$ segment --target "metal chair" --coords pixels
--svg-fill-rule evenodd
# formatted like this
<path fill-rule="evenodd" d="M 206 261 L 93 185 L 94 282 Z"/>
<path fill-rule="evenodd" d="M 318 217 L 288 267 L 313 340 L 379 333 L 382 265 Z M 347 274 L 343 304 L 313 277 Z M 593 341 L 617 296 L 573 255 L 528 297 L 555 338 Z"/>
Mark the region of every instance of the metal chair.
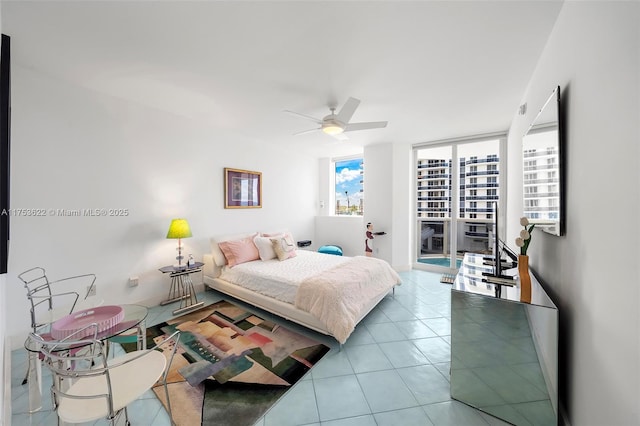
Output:
<path fill-rule="evenodd" d="M 82 302 L 89 300 L 89 296 L 93 293 L 95 286 L 96 274 L 87 274 L 74 276 L 52 281 L 47 277 L 45 269 L 41 267 L 33 267 L 17 276 L 22 281 L 27 292 L 27 298 L 30 302 L 31 326 L 33 332 L 37 333 L 40 328 L 51 323 L 60 318 L 73 312 L 77 305 L 84 305 L 88 308 L 97 306 L 94 304 Z M 60 292 L 54 292 L 52 286 L 56 286 L 60 283 L 69 283 L 75 280 L 78 284 L 74 284 L 71 290 Z M 77 289 L 81 288 L 82 282 L 88 284 L 84 297 L 80 301 L 80 293 Z"/>
<path fill-rule="evenodd" d="M 30 304 L 30 315 L 32 332 L 38 334 L 42 328 L 67 315 L 79 310 L 95 307 L 101 304 L 101 300 L 89 297 L 95 290 L 96 274 L 87 274 L 68 277 L 52 281 L 47 277 L 45 269 L 41 267 L 34 267 L 18 275 L 18 277 L 23 283 L 27 293 L 27 298 Z M 87 288 L 83 298 L 80 300 L 81 288 Z M 28 371 L 22 383 L 27 384 Z M 58 284 L 64 284 L 65 289 L 59 288 Z"/>
<path fill-rule="evenodd" d="M 164 387 L 167 404 L 167 411 L 174 425 L 166 379 L 178 345 L 180 331 L 176 332 L 150 349 L 134 351 L 109 360 L 103 342 L 95 338 L 97 331 L 86 337 L 80 337 L 86 332 L 86 328 L 60 341 L 48 340 L 34 333 L 30 333 L 30 338 L 39 346 L 44 358 L 44 363 L 52 371 L 53 383 L 51 389 L 54 407 L 58 417 L 58 422 L 75 423 L 91 422 L 103 418 L 107 419 L 111 425 L 115 425 L 123 413 L 126 425 L 130 425 L 127 410 L 127 406 L 153 387 L 159 380 Z M 85 350 L 73 353 L 79 347 L 85 347 Z"/>

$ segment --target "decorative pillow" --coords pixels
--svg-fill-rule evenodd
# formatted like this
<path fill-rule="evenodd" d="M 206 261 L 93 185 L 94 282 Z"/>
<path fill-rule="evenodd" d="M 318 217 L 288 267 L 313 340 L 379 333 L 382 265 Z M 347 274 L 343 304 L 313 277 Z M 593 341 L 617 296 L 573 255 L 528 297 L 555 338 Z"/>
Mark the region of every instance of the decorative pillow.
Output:
<path fill-rule="evenodd" d="M 293 241 L 288 235 L 284 237 L 276 238 L 271 238 L 272 247 L 278 259 L 278 260 L 282 261 L 296 256 L 296 252 L 295 245 Z"/>
<path fill-rule="evenodd" d="M 275 238 L 282 237 L 288 237 L 291 241 L 295 241 L 291 233 L 287 230 L 282 230 L 282 231 L 266 233 L 259 234 L 263 237 Z"/>
<path fill-rule="evenodd" d="M 210 240 L 211 246 L 211 252 L 216 266 L 221 267 L 227 264 L 227 260 L 224 254 L 219 247 L 219 243 L 229 241 L 236 240 L 240 240 L 248 237 L 253 238 L 259 233 L 257 232 L 246 232 L 244 233 L 234 234 L 219 236 L 212 237 Z"/>
<path fill-rule="evenodd" d="M 270 238 L 264 237 L 256 236 L 253 241 L 258 250 L 260 259 L 264 261 L 273 259 L 277 257 L 275 252 Z"/>
<path fill-rule="evenodd" d="M 233 240 L 221 242 L 220 241 L 219 246 L 225 257 L 230 268 L 231 267 L 243 263 L 259 259 L 260 258 L 258 250 L 253 241 L 253 236 L 252 236 L 238 240 Z"/>

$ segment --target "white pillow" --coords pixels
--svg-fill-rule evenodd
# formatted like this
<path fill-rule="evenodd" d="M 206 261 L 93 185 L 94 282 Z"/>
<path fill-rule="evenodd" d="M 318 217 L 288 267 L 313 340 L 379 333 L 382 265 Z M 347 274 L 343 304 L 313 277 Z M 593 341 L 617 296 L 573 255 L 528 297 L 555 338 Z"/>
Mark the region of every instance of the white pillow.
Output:
<path fill-rule="evenodd" d="M 291 233 L 287 230 L 280 230 L 282 231 L 270 232 L 266 233 L 264 232 L 259 235 L 262 237 L 267 237 L 274 238 L 283 237 L 288 237 L 291 241 L 295 241 Z"/>
<path fill-rule="evenodd" d="M 270 260 L 276 258 L 276 252 L 275 252 L 270 238 L 266 237 L 256 236 L 253 241 L 257 248 L 259 253 L 260 259 L 263 261 Z"/>
<path fill-rule="evenodd" d="M 227 241 L 238 240 L 249 237 L 252 237 L 258 233 L 256 232 L 251 232 L 249 233 L 237 234 L 211 238 L 211 253 L 215 263 L 217 266 L 221 267 L 227 264 L 227 260 L 223 253 L 218 244 L 221 242 Z"/>

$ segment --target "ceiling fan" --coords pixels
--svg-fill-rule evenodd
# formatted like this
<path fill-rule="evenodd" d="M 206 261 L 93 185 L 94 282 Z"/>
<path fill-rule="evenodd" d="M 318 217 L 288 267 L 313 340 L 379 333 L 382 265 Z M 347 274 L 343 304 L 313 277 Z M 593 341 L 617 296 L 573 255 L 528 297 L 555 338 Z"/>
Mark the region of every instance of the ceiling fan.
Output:
<path fill-rule="evenodd" d="M 349 122 L 360 103 L 360 100 L 350 97 L 337 114 L 335 113 L 336 107 L 330 107 L 331 113 L 323 118 L 319 119 L 303 114 L 287 110 L 285 112 L 311 120 L 320 126 L 320 127 L 295 133 L 294 136 L 316 131 L 320 130 L 329 135 L 341 140 L 346 140 L 349 138 L 343 133 L 353 131 L 380 128 L 385 128 L 388 121 L 351 123 Z"/>

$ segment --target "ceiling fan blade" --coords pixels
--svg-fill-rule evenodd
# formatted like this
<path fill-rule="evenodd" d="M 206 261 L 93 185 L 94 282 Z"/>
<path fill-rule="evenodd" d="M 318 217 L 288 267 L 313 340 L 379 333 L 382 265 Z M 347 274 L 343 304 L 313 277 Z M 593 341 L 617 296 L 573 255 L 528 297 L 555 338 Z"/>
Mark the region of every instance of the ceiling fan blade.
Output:
<path fill-rule="evenodd" d="M 341 109 L 336 118 L 341 122 L 347 124 L 352 117 L 360 102 L 361 101 L 355 98 L 349 97 L 348 99 Z"/>
<path fill-rule="evenodd" d="M 349 140 L 348 136 L 343 133 L 339 133 L 341 134 L 331 135 L 336 139 L 342 141 L 344 141 Z"/>
<path fill-rule="evenodd" d="M 303 130 L 305 131 L 298 132 L 293 134 L 293 136 L 296 136 L 305 134 L 313 132 L 320 130 L 322 129 L 320 128 L 314 128 L 316 129 Z"/>
<path fill-rule="evenodd" d="M 300 117 L 310 120 L 318 124 L 322 124 L 322 120 L 303 114 L 296 112 L 288 110 L 284 110 L 283 112 L 287 113 Z"/>
<path fill-rule="evenodd" d="M 383 121 L 379 122 L 371 122 L 351 123 L 347 124 L 343 132 L 351 131 L 364 130 L 368 129 L 385 128 L 389 122 Z"/>

